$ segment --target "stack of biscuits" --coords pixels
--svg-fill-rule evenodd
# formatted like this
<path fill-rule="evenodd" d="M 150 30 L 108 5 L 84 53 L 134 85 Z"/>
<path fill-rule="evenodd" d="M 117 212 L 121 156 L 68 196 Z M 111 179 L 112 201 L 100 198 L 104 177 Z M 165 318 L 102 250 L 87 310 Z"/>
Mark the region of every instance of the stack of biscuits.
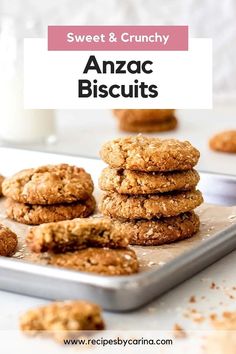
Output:
<path fill-rule="evenodd" d="M 199 219 L 193 210 L 203 202 L 202 193 L 195 189 L 200 177 L 194 168 L 200 156 L 199 151 L 186 141 L 182 142 L 174 139 L 166 139 L 150 138 L 139 135 L 134 137 L 121 138 L 107 143 L 101 148 L 101 158 L 110 166 L 103 170 L 99 182 L 100 188 L 104 191 L 100 205 L 100 209 L 103 215 L 111 217 L 115 226 L 119 228 L 122 235 L 130 238 L 130 244 L 139 245 L 158 245 L 188 238 L 197 232 L 199 228 Z"/>
<path fill-rule="evenodd" d="M 174 130 L 177 126 L 177 119 L 175 115 L 175 109 L 117 109 L 112 111 L 113 112 L 118 121 L 120 130 L 128 132 L 144 133 L 151 132 L 161 132 L 165 131 Z"/>
<path fill-rule="evenodd" d="M 65 164 L 48 165 L 37 168 L 26 169 L 17 173 L 11 177 L 5 179 L 2 185 L 2 189 L 3 195 L 7 197 L 6 208 L 6 213 L 9 218 L 24 224 L 35 225 L 43 223 L 53 222 L 81 217 L 87 217 L 93 213 L 96 205 L 95 200 L 92 194 L 94 186 L 90 175 L 82 168 Z"/>
<path fill-rule="evenodd" d="M 138 261 L 135 252 L 128 248 L 129 240 L 127 237 L 123 237 L 118 229 L 114 228 L 109 218 L 84 218 L 86 219 L 77 218 L 77 219 L 51 223 L 44 224 L 31 228 L 27 236 L 26 241 L 29 248 L 33 253 L 31 260 L 45 264 L 81 271 L 96 273 L 106 275 L 128 275 L 138 272 Z"/>

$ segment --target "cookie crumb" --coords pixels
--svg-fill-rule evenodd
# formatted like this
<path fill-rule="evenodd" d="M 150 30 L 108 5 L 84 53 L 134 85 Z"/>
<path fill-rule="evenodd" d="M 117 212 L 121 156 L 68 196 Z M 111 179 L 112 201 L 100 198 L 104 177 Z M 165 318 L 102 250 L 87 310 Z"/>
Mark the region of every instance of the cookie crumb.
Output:
<path fill-rule="evenodd" d="M 173 333 L 174 337 L 178 339 L 185 338 L 187 337 L 187 333 L 186 332 L 180 325 L 176 323 L 173 328 Z"/>
<path fill-rule="evenodd" d="M 191 296 L 189 300 L 190 303 L 196 303 L 196 300 L 195 296 Z"/>

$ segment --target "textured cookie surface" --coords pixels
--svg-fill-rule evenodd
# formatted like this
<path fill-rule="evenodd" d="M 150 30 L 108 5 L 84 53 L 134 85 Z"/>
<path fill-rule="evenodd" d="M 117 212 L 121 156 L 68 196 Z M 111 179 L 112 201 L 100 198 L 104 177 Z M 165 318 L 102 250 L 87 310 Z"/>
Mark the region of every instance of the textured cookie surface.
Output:
<path fill-rule="evenodd" d="M 16 249 L 18 243 L 17 236 L 17 235 L 4 225 L 0 224 L 0 256 L 9 256 L 13 255 Z"/>
<path fill-rule="evenodd" d="M 192 146 L 188 141 L 181 142 L 174 139 L 170 139 L 148 138 L 138 134 L 137 136 L 124 138 L 119 138 L 104 144 L 100 153 L 102 159 L 109 165 L 114 168 L 118 168 L 143 171 L 164 171 L 185 170 L 192 169 L 198 161 L 200 155 L 199 151 Z"/>
<path fill-rule="evenodd" d="M 103 247 L 118 248 L 127 247 L 129 243 L 129 237 L 122 234 L 119 230 L 112 227 L 112 223 L 110 219 L 100 218 L 87 218 L 85 219 L 77 219 L 53 223 L 44 224 L 30 229 L 26 240 L 29 247 L 33 252 L 44 252 L 48 251 L 57 252 L 62 252 L 73 251 L 89 247 Z"/>
<path fill-rule="evenodd" d="M 118 119 L 122 122 L 127 124 L 130 125 L 137 123 L 142 123 L 147 122 L 145 123 L 160 122 L 165 121 L 171 116 L 173 116 L 175 110 L 173 109 L 123 109 L 119 109 L 117 110 L 113 110 L 113 112 Z"/>
<path fill-rule="evenodd" d="M 230 131 L 225 131 L 216 135 L 210 139 L 209 144 L 211 148 L 212 149 L 217 151 L 233 153 L 236 153 L 236 130 L 232 130 Z"/>
<path fill-rule="evenodd" d="M 130 238 L 130 244 L 135 245 L 145 245 L 149 246 L 153 245 L 160 245 L 173 242 L 182 240 L 190 237 L 194 235 L 199 229 L 200 224 L 198 216 L 193 212 L 186 212 L 188 213 L 181 214 L 177 216 L 166 218 L 149 220 L 121 221 L 117 220 L 113 221 L 115 229 L 117 227 L 122 235 L 128 235 Z"/>
<path fill-rule="evenodd" d="M 193 209 L 200 205 L 203 201 L 201 192 L 197 190 L 190 190 L 192 191 L 174 192 L 166 194 L 138 196 L 123 195 L 116 193 L 105 193 L 102 198 L 100 205 L 100 210 L 104 215 L 116 218 L 127 219 L 147 219 L 149 220 L 155 218 L 175 216 Z"/>
<path fill-rule="evenodd" d="M 102 190 L 112 192 L 116 192 L 122 194 L 147 194 L 160 193 L 172 191 L 177 190 L 188 190 L 192 189 L 196 186 L 199 181 L 199 175 L 196 170 L 192 170 L 177 172 L 147 172 L 126 170 L 118 169 L 114 169 L 107 167 L 102 172 L 99 181 L 99 185 Z"/>
<path fill-rule="evenodd" d="M 153 132 L 161 132 L 165 131 L 174 130 L 177 126 L 178 122 L 176 117 L 172 116 L 168 118 L 166 118 L 166 120 L 147 122 L 146 121 L 142 122 L 127 123 L 126 121 L 120 120 L 119 121 L 119 126 L 120 130 L 122 130 L 128 132 L 144 133 Z"/>
<path fill-rule="evenodd" d="M 33 169 L 23 170 L 9 178 L 6 178 L 2 186 L 4 195 L 14 200 L 22 203 L 35 204 L 71 203 L 80 199 L 87 199 L 91 194 L 93 190 L 93 183 L 91 177 L 84 169 L 66 164 L 62 164 L 58 165 L 48 165 Z"/>
<path fill-rule="evenodd" d="M 82 250 L 60 254 L 49 253 L 35 254 L 38 258 L 38 261 L 46 264 L 80 271 L 96 273 L 98 274 L 115 276 L 116 275 L 127 275 L 132 274 L 138 272 L 138 261 L 136 255 L 134 251 L 129 249 L 119 249 L 97 248 L 87 248 Z M 36 263 L 37 262 L 37 258 L 35 258 Z"/>
<path fill-rule="evenodd" d="M 44 205 L 35 205 L 19 203 L 14 201 L 10 199 L 7 199 L 6 206 L 6 214 L 9 218 L 24 224 L 32 225 L 36 225 L 44 223 L 55 222 L 64 220 L 68 220 L 81 217 L 86 217 L 92 214 L 95 208 L 95 201 L 93 197 L 90 198 L 84 201 L 75 202 L 70 204 L 64 203 L 66 204 Z"/>
<path fill-rule="evenodd" d="M 0 198 L 2 195 L 2 184 L 5 178 L 1 175 L 0 176 Z"/>
<path fill-rule="evenodd" d="M 90 330 L 99 330 L 105 328 L 101 313 L 101 309 L 98 305 L 85 301 L 67 301 L 63 302 L 55 302 L 51 304 L 30 310 L 20 317 L 20 329 L 23 331 L 27 331 L 27 334 L 32 335 L 40 331 L 48 331 L 51 335 L 57 339 L 64 339 L 71 335 L 77 331 Z"/>

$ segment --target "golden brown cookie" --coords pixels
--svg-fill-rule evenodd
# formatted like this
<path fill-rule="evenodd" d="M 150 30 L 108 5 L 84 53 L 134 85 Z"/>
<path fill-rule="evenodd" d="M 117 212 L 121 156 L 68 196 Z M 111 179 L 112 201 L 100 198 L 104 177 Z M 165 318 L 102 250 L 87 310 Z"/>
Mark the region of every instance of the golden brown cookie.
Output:
<path fill-rule="evenodd" d="M 171 172 L 147 172 L 126 170 L 118 169 L 113 169 L 108 167 L 103 170 L 99 179 L 99 185 L 102 190 L 110 192 L 116 192 L 122 194 L 152 194 L 168 192 L 176 190 L 189 190 L 193 189 L 198 184 L 200 177 L 196 170 L 179 171 Z"/>
<path fill-rule="evenodd" d="M 2 184 L 5 178 L 1 175 L 0 176 L 0 198 L 2 195 Z"/>
<path fill-rule="evenodd" d="M 198 150 L 196 149 L 187 141 L 182 142 L 174 139 L 163 139 L 146 137 L 138 134 L 137 136 L 124 138 L 119 138 L 104 144 L 100 153 L 102 159 L 109 165 L 114 168 L 118 168 L 143 171 L 164 171 L 185 170 L 192 169 L 197 164 L 200 154 Z"/>
<path fill-rule="evenodd" d="M 5 179 L 2 186 L 3 192 L 4 195 L 20 203 L 35 204 L 45 204 L 68 203 L 74 202 L 80 199 L 86 199 L 93 193 L 93 183 L 91 177 L 84 169 L 66 164 L 61 164 L 59 165 L 48 165 L 33 169 L 23 170 L 9 178 Z"/>
<path fill-rule="evenodd" d="M 114 228 L 117 227 L 121 234 L 125 236 L 129 236 L 131 245 L 155 246 L 182 240 L 190 237 L 194 235 L 199 229 L 200 224 L 198 216 L 193 212 L 188 212 L 180 215 L 167 218 L 148 220 L 141 220 L 127 221 L 113 220 Z"/>
<path fill-rule="evenodd" d="M 73 335 L 76 331 L 91 330 L 101 330 L 105 327 L 101 312 L 100 306 L 86 301 L 81 301 L 73 301 L 55 302 L 48 305 L 33 309 L 30 310 L 20 317 L 20 329 L 30 335 L 34 335 L 38 332 L 45 331 L 50 335 L 59 340 L 67 338 Z"/>
<path fill-rule="evenodd" d="M 119 120 L 119 129 L 123 131 L 129 132 L 140 133 L 144 133 L 161 132 L 168 131 L 176 129 L 178 122 L 176 117 L 172 116 L 169 117 L 162 121 L 156 121 L 148 122 L 144 121 L 144 122 L 129 123 L 123 120 Z"/>
<path fill-rule="evenodd" d="M 19 222 L 24 224 L 33 225 L 38 225 L 44 223 L 55 222 L 59 221 L 68 220 L 80 217 L 87 217 L 92 214 L 95 208 L 96 203 L 94 198 L 90 196 L 90 198 L 84 201 L 80 201 L 69 204 L 41 205 L 35 205 L 19 203 L 14 201 L 10 199 L 7 199 L 6 206 L 6 213 L 7 217 L 11 219 Z"/>
<path fill-rule="evenodd" d="M 130 125 L 137 123 L 141 123 L 148 122 L 146 123 L 166 121 L 170 116 L 173 116 L 175 110 L 173 109 L 116 109 L 118 110 L 113 110 L 114 115 L 121 121 L 126 124 Z"/>
<path fill-rule="evenodd" d="M 129 235 L 124 235 L 117 229 L 113 229 L 111 220 L 107 218 L 87 218 L 85 219 L 76 219 L 68 221 L 64 221 L 53 223 L 44 224 L 30 229 L 26 241 L 30 249 L 34 252 L 44 252 L 51 251 L 56 253 L 61 252 L 73 251 L 89 247 L 99 247 L 120 248 L 127 247 L 129 243 Z"/>
<path fill-rule="evenodd" d="M 210 139 L 209 144 L 209 145 L 211 149 L 216 151 L 232 153 L 236 153 L 236 130 L 232 130 L 228 131 L 225 131 L 218 134 L 217 134 Z"/>
<path fill-rule="evenodd" d="M 79 271 L 96 273 L 99 274 L 112 276 L 119 275 L 127 275 L 132 274 L 138 272 L 138 261 L 136 255 L 134 251 L 130 249 L 119 249 L 97 248 L 87 248 L 82 250 L 60 254 L 46 253 L 34 254 L 34 261 L 49 265 L 61 267 Z"/>
<path fill-rule="evenodd" d="M 7 227 L 1 224 L 0 225 L 0 256 L 9 256 L 13 255 L 16 249 L 18 243 L 17 236 L 14 232 L 13 232 Z"/>
<path fill-rule="evenodd" d="M 190 190 L 192 191 L 173 192 L 166 194 L 137 196 L 123 195 L 116 193 L 104 193 L 100 205 L 100 210 L 105 216 L 109 216 L 114 218 L 129 219 L 148 219 L 175 216 L 185 212 L 190 211 L 200 205 L 203 201 L 201 192 L 197 190 Z"/>

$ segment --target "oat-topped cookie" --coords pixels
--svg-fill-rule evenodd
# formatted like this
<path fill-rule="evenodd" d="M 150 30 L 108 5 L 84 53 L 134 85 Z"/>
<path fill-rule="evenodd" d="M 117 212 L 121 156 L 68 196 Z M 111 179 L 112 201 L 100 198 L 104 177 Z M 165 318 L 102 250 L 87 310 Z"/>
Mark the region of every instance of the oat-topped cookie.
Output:
<path fill-rule="evenodd" d="M 100 205 L 100 210 L 104 215 L 116 218 L 127 219 L 148 219 L 174 216 L 192 210 L 201 204 L 203 200 L 201 192 L 197 190 L 190 190 L 192 191 L 174 192 L 166 194 L 146 195 L 142 196 L 130 195 L 123 195 L 116 193 L 104 193 Z"/>
<path fill-rule="evenodd" d="M 116 275 L 127 275 L 137 273 L 139 268 L 138 261 L 136 255 L 134 251 L 130 249 L 119 249 L 97 248 L 87 248 L 77 251 L 73 252 L 69 252 L 61 254 L 47 253 L 33 254 L 34 261 L 42 263 L 46 265 L 51 265 L 70 269 L 79 271 L 90 272 L 105 275 L 115 276 Z"/>
<path fill-rule="evenodd" d="M 150 138 L 140 135 L 133 137 L 119 138 L 104 144 L 100 153 L 102 159 L 112 167 L 126 169 L 144 171 L 168 171 L 192 169 L 198 161 L 200 155 L 199 151 L 195 148 L 187 141 L 182 142 L 174 139 L 168 139 Z"/>
<path fill-rule="evenodd" d="M 108 218 L 88 218 L 84 219 L 75 219 L 68 221 L 44 224 L 30 229 L 26 240 L 29 247 L 33 252 L 44 252 L 48 251 L 57 252 L 62 252 L 73 251 L 89 247 L 101 247 L 118 248 L 127 247 L 129 243 L 129 236 L 124 234 L 118 229 L 112 227 L 112 221 Z"/>
<path fill-rule="evenodd" d="M 18 243 L 17 236 L 14 232 L 13 232 L 7 227 L 1 224 L 0 225 L 0 256 L 9 256 L 13 255 L 16 249 Z"/>
<path fill-rule="evenodd" d="M 91 194 L 93 190 L 93 183 L 91 177 L 83 168 L 79 168 L 75 166 L 71 166 L 67 164 L 62 164 L 58 165 L 48 165 L 33 169 L 28 169 L 21 171 L 9 178 L 5 179 L 2 186 L 3 192 L 4 195 L 18 202 L 32 204 L 45 204 L 66 203 L 70 203 L 82 199 L 87 199 Z"/>
<path fill-rule="evenodd" d="M 6 215 L 11 219 L 19 222 L 24 224 L 33 225 L 38 225 L 44 223 L 56 222 L 59 221 L 68 220 L 81 217 L 87 217 L 92 214 L 95 208 L 96 204 L 94 197 L 93 196 L 85 200 L 72 203 L 57 204 L 51 205 L 36 205 L 20 203 L 14 201 L 10 199 L 7 199 L 6 204 Z"/>
<path fill-rule="evenodd" d="M 192 170 L 176 172 L 147 172 L 126 170 L 118 169 L 113 169 L 108 167 L 103 170 L 99 179 L 99 185 L 102 190 L 111 192 L 113 191 L 122 194 L 151 194 L 168 192 L 176 190 L 188 190 L 192 189 L 196 186 L 200 179 L 199 175 L 196 170 Z"/>
<path fill-rule="evenodd" d="M 91 330 L 99 330 L 104 329 L 104 322 L 102 318 L 100 306 L 86 301 L 66 301 L 62 302 L 55 302 L 48 305 L 33 309 L 30 310 L 20 317 L 20 329 L 27 332 L 28 335 L 34 335 L 38 332 L 43 331 L 48 331 L 48 333 L 58 340 L 67 338 L 71 336 L 76 335 L 76 331 Z"/>
<path fill-rule="evenodd" d="M 229 131 L 225 131 L 218 134 L 217 134 L 210 139 L 209 144 L 211 148 L 212 149 L 216 151 L 232 153 L 236 153 L 236 130 L 231 130 Z"/>
<path fill-rule="evenodd" d="M 119 229 L 121 234 L 125 236 L 128 235 L 130 239 L 130 244 L 134 245 L 153 246 L 179 241 L 184 239 L 189 238 L 195 234 L 199 229 L 200 224 L 199 217 L 193 212 L 188 212 L 175 216 L 166 218 L 147 220 L 142 219 L 138 220 L 131 220 L 127 221 L 115 220 L 113 221 L 114 227 Z"/>

